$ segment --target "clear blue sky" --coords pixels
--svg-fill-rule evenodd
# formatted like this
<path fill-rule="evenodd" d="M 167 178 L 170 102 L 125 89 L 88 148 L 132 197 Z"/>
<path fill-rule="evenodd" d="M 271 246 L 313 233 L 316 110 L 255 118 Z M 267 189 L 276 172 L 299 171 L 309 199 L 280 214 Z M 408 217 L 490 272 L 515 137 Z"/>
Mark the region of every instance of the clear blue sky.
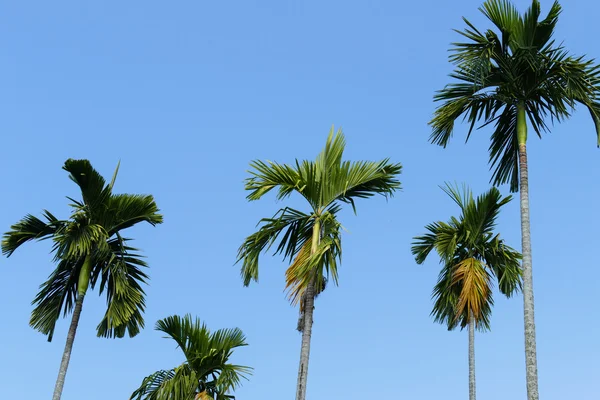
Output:
<path fill-rule="evenodd" d="M 430 221 L 447 218 L 458 210 L 437 186 L 447 181 L 467 182 L 478 193 L 488 188 L 487 150 L 490 129 L 480 131 L 464 146 L 465 125 L 458 127 L 455 139 L 446 151 L 427 143 L 433 92 L 448 81 L 447 49 L 464 14 L 479 26 L 489 26 L 476 11 L 482 0 L 446 1 L 133 1 L 15 1 L 2 4 L 0 31 L 1 56 L 0 67 L 0 172 L 4 189 L 0 201 L 0 225 L 2 232 L 23 216 L 46 208 L 65 218 L 68 214 L 66 195 L 79 195 L 61 167 L 66 158 L 88 158 L 106 176 L 122 161 L 116 191 L 154 194 L 166 220 L 162 227 L 139 226 L 129 232 L 147 255 L 152 279 L 147 291 L 146 329 L 134 339 L 109 340 L 95 338 L 95 328 L 105 308 L 95 293 L 87 296 L 64 392 L 63 400 L 126 399 L 148 373 L 181 363 L 182 355 L 152 327 L 157 319 L 176 313 L 197 315 L 213 329 L 238 326 L 247 334 L 250 345 L 235 354 L 235 362 L 255 367 L 255 374 L 236 394 L 240 400 L 293 399 L 301 336 L 295 331 L 297 312 L 287 303 L 283 291 L 284 262 L 268 255 L 262 258 L 260 283 L 244 289 L 234 262 L 237 249 L 261 217 L 269 216 L 281 206 L 270 196 L 257 203 L 247 203 L 242 186 L 249 160 L 258 158 L 290 162 L 295 158 L 313 158 L 322 147 L 331 124 L 342 126 L 348 138 L 347 159 L 391 158 L 404 164 L 403 191 L 388 202 L 380 198 L 358 202 L 358 217 L 347 211 L 341 217 L 346 229 L 340 287 L 331 287 L 317 300 L 308 389 L 309 399 L 465 399 L 468 392 L 466 332 L 450 332 L 432 322 L 430 294 L 438 273 L 437 259 L 417 267 L 410 253 L 410 241 Z M 530 143 L 531 202 L 540 388 L 543 400 L 597 399 L 599 388 L 600 328 L 597 293 L 600 283 L 597 239 L 600 156 L 589 115 L 583 109 L 540 141 L 532 135 Z M 31 243 L 10 258 L 1 260 L 0 300 L 3 312 L 0 333 L 0 378 L 3 399 L 50 398 L 69 321 L 61 320 L 52 344 L 28 326 L 31 300 L 52 269 L 49 243 Z M 483 400 L 525 399 L 522 297 L 507 300 L 496 296 L 491 332 L 476 337 L 478 394 Z M 575 52 L 600 57 L 597 2 L 563 0 L 564 10 L 556 36 Z M 498 229 L 511 245 L 521 248 L 517 198 L 502 213 Z M 518 0 L 522 11 L 530 1 Z M 551 1 L 542 1 L 544 13 Z"/>

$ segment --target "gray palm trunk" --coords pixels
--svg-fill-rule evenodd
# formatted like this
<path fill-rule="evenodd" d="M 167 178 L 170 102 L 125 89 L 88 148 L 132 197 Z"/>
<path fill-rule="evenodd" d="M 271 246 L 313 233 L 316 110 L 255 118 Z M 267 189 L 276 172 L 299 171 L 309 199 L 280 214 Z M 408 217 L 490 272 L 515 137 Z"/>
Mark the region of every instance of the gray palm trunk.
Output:
<path fill-rule="evenodd" d="M 310 283 L 306 291 L 304 305 L 302 336 L 300 360 L 297 385 L 296 400 L 305 400 L 306 396 L 307 380 L 308 369 L 313 320 L 315 289 L 315 284 L 314 279 Z"/>
<path fill-rule="evenodd" d="M 469 400 L 476 400 L 476 389 L 475 366 L 475 350 L 474 346 L 475 336 L 475 328 L 474 319 L 471 313 L 468 326 L 469 338 L 469 352 L 468 350 L 469 356 Z"/>
<path fill-rule="evenodd" d="M 301 350 L 297 384 L 296 400 L 305 400 L 306 396 L 308 367 L 309 361 L 314 309 L 314 303 L 316 292 L 316 276 L 312 276 L 305 293 L 302 321 L 302 335 Z M 321 235 L 321 224 L 317 218 L 313 227 L 311 254 L 316 252 L 320 243 Z"/>
<path fill-rule="evenodd" d="M 523 103 L 519 103 L 517 107 L 517 131 L 519 146 L 520 202 L 522 245 L 523 289 L 524 309 L 525 354 L 526 362 L 526 376 L 527 396 L 528 400 L 539 400 L 536 346 L 536 335 L 535 330 L 534 307 L 531 243 L 530 224 L 529 201 L 528 174 L 528 167 L 526 146 L 527 136 L 527 130 L 525 108 Z"/>
<path fill-rule="evenodd" d="M 53 395 L 52 400 L 60 400 L 64 385 L 71 354 L 76 333 L 82 309 L 83 302 L 85 295 L 80 293 L 79 292 L 75 305 L 71 323 L 69 329 L 65 346 Z"/>
<path fill-rule="evenodd" d="M 534 307 L 532 264 L 529 208 L 528 174 L 526 145 L 519 145 L 520 183 L 520 200 L 521 218 L 523 266 L 523 283 L 524 317 L 525 343 L 527 391 L 528 400 L 539 400 L 536 346 L 536 335 L 535 330 Z"/>

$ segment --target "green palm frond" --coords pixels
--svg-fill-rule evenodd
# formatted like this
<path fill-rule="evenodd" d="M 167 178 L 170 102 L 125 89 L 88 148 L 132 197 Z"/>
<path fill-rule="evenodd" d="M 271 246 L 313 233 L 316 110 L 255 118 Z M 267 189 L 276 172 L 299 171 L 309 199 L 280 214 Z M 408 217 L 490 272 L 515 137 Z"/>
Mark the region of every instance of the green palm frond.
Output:
<path fill-rule="evenodd" d="M 108 233 L 105 227 L 99 224 L 89 223 L 87 216 L 82 214 L 72 215 L 72 220 L 65 225 L 64 229 L 54 235 L 53 239 L 55 243 L 54 250 L 56 260 L 65 259 L 69 259 L 76 260 L 84 257 L 88 254 L 96 253 L 98 257 L 104 257 L 108 256 L 109 249 L 107 243 L 109 238 Z"/>
<path fill-rule="evenodd" d="M 183 364 L 172 370 L 166 371 L 159 371 L 145 378 L 139 388 L 134 391 L 129 399 L 133 400 L 171 400 L 175 399 L 188 400 L 194 400 L 199 384 L 197 375 L 187 364 Z"/>
<path fill-rule="evenodd" d="M 269 161 L 265 162 L 257 160 L 250 163 L 252 170 L 250 171 L 251 177 L 246 180 L 245 189 L 251 192 L 247 197 L 250 200 L 257 200 L 270 191 L 275 188 L 279 188 L 277 198 L 282 199 L 288 197 L 292 192 L 296 191 L 302 194 L 302 191 L 305 185 L 298 172 L 294 168 L 287 165 L 283 165 Z"/>
<path fill-rule="evenodd" d="M 241 274 L 243 279 L 244 285 L 249 285 L 252 280 L 258 281 L 258 262 L 260 254 L 264 251 L 268 250 L 281 234 L 282 237 L 274 254 L 282 254 L 286 258 L 292 258 L 311 236 L 314 219 L 309 215 L 294 209 L 287 207 L 280 210 L 271 218 L 262 219 L 259 223 L 260 227 L 258 231 L 247 237 L 239 249 L 237 262 L 242 262 Z"/>
<path fill-rule="evenodd" d="M 144 378 L 140 387 L 133 392 L 129 400 L 158 400 L 159 391 L 165 382 L 172 380 L 175 374 L 175 370 L 162 370 L 154 373 Z"/>
<path fill-rule="evenodd" d="M 127 240 L 119 235 L 108 242 L 112 255 L 101 268 L 97 268 L 93 271 L 92 280 L 92 288 L 94 288 L 97 280 L 100 279 L 99 295 L 106 291 L 107 310 L 104 317 L 97 328 L 98 337 L 123 337 L 127 332 L 130 337 L 136 336 L 144 326 L 143 313 L 145 309 L 145 293 L 141 285 L 147 283 L 148 277 L 140 268 L 147 268 L 147 263 L 141 259 L 142 256 L 134 252 L 138 250 L 127 245 Z"/>
<path fill-rule="evenodd" d="M 48 341 L 52 341 L 56 322 L 60 318 L 61 313 L 65 316 L 72 311 L 76 300 L 78 279 L 78 273 L 82 266 L 83 260 L 77 262 L 73 262 L 68 260 L 61 260 L 46 282 L 40 286 L 40 290 L 33 301 L 34 308 L 31 315 L 30 322 L 31 327 L 47 336 Z"/>
<path fill-rule="evenodd" d="M 78 185 L 81 191 L 83 199 L 83 203 L 93 211 L 107 200 L 111 193 L 111 187 L 106 185 L 105 179 L 101 176 L 99 172 L 94 169 L 88 160 L 82 160 L 68 159 L 62 168 L 69 173 L 70 179 Z"/>
<path fill-rule="evenodd" d="M 33 240 L 42 240 L 50 238 L 65 227 L 66 221 L 59 220 L 47 210 L 43 210 L 43 215 L 47 222 L 45 222 L 38 218 L 30 214 L 26 215 L 21 221 L 11 226 L 10 230 L 3 235 L 2 246 L 2 253 L 8 257 L 12 255 L 15 250 L 24 243 Z"/>
<path fill-rule="evenodd" d="M 147 222 L 154 226 L 163 222 L 163 216 L 159 214 L 159 210 L 153 196 L 149 195 L 117 194 L 119 195 L 112 195 L 107 202 L 107 207 L 105 215 L 102 218 L 105 224 L 110 227 L 108 231 L 109 236 L 121 231 L 141 222 Z"/>

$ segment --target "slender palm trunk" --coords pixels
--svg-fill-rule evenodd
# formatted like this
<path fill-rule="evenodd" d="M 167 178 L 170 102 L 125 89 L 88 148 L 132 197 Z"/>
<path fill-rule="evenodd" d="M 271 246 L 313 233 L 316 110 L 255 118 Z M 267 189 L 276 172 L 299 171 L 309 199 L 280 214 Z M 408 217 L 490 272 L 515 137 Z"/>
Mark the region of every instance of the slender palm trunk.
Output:
<path fill-rule="evenodd" d="M 474 346 L 475 336 L 475 327 L 474 318 L 471 312 L 470 316 L 468 328 L 469 334 L 469 400 L 476 400 L 476 390 L 475 367 L 475 350 Z"/>
<path fill-rule="evenodd" d="M 517 117 L 517 130 L 519 145 L 520 202 L 522 241 L 522 251 L 524 315 L 526 370 L 527 395 L 528 400 L 539 400 L 537 365 L 536 344 L 533 285 L 531 244 L 528 177 L 528 167 L 526 146 L 527 132 L 525 109 L 523 104 L 519 102 Z"/>
<path fill-rule="evenodd" d="M 78 294 L 73 313 L 72 319 L 68 333 L 66 343 L 61 362 L 52 400 L 60 400 L 65 381 L 67 371 L 77 328 L 81 313 L 84 297 L 84 295 Z"/>
<path fill-rule="evenodd" d="M 89 282 L 89 278 L 91 267 L 91 257 L 87 256 L 80 272 L 77 297 L 73 312 L 72 320 L 69 329 L 56 383 L 53 395 L 52 400 L 60 400 L 62 393 L 73 346 L 77 328 L 79 322 L 85 295 Z"/>
<path fill-rule="evenodd" d="M 316 275 L 310 281 L 305 293 L 304 306 L 304 312 L 302 334 L 302 339 L 300 359 L 297 384 L 296 400 L 305 400 L 306 396 L 307 380 L 310 349 L 312 330 L 315 294 L 316 288 Z M 320 240 L 320 223 L 318 219 L 314 224 L 312 241 L 311 254 L 316 253 Z"/>

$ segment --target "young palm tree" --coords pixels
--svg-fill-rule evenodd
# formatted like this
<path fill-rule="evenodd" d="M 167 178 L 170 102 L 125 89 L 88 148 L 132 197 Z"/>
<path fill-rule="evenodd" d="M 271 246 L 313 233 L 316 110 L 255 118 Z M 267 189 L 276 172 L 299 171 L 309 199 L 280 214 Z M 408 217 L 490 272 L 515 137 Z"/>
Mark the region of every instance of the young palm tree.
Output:
<path fill-rule="evenodd" d="M 3 235 L 2 252 L 9 257 L 20 245 L 32 240 L 50 239 L 54 242 L 53 250 L 56 267 L 35 298 L 30 323 L 33 328 L 48 336 L 48 341 L 52 340 L 56 323 L 62 313 L 67 314 L 72 312 L 72 318 L 52 400 L 60 399 L 85 295 L 89 285 L 93 289 L 99 281 L 99 294 L 106 292 L 108 307 L 103 319 L 97 327 L 97 336 L 102 337 L 123 337 L 126 332 L 132 337 L 138 334 L 144 323 L 142 315 L 145 308 L 144 292 L 141 286 L 148 277 L 141 269 L 147 265 L 128 243 L 128 239 L 121 236 L 123 230 L 144 221 L 154 225 L 162 223 L 162 217 L 152 196 L 148 195 L 116 194 L 112 192 L 118 170 L 118 166 L 109 185 L 91 165 L 89 161 L 68 159 L 63 167 L 81 190 L 82 201 L 71 199 L 73 211 L 69 220 L 60 220 L 45 209 L 43 213 L 45 221 L 29 214 Z"/>
<path fill-rule="evenodd" d="M 478 122 L 485 126 L 489 124 L 494 126 L 489 149 L 491 165 L 494 169 L 492 180 L 494 184 L 510 183 L 511 191 L 520 191 L 523 268 L 524 280 L 523 287 L 527 391 L 529 400 L 538 400 L 537 367 L 529 208 L 528 168 L 526 147 L 528 122 L 539 137 L 549 130 L 548 121 L 561 121 L 569 117 L 571 110 L 578 104 L 584 105 L 591 113 L 600 146 L 600 68 L 590 60 L 570 55 L 561 45 L 557 45 L 552 38 L 561 9 L 558 1 L 554 3 L 545 19 L 540 20 L 540 2 L 535 0 L 525 14 L 521 15 L 508 0 L 487 0 L 479 10 L 493 23 L 497 30 L 480 31 L 464 18 L 467 28 L 459 33 L 467 39 L 464 43 L 455 43 L 449 60 L 457 66 L 451 77 L 459 81 L 448 85 L 435 95 L 435 100 L 444 102 L 437 109 L 431 123 L 433 130 L 430 139 L 434 143 L 445 147 L 451 138 L 456 120 L 463 117 L 471 124 L 467 139 Z"/>
<path fill-rule="evenodd" d="M 167 334 L 167 337 L 173 339 L 185 355 L 186 361 L 177 367 L 170 370 L 157 371 L 144 379 L 140 387 L 131 396 L 131 400 L 223 400 L 236 398 L 227 394 L 238 387 L 242 379 L 246 379 L 251 372 L 251 368 L 228 363 L 234 349 L 247 345 L 245 337 L 240 329 L 225 329 L 211 333 L 208 328 L 197 319 L 193 320 L 189 314 L 183 317 L 175 315 L 158 321 L 155 329 Z"/>
<path fill-rule="evenodd" d="M 281 209 L 271 218 L 262 219 L 258 231 L 246 238 L 239 250 L 238 261 L 242 261 L 241 274 L 245 285 L 258 280 L 258 261 L 260 253 L 268 249 L 280 237 L 275 253 L 284 255 L 292 263 L 286 272 L 286 284 L 292 304 L 300 303 L 302 342 L 296 396 L 297 400 L 305 399 L 315 296 L 325 288 L 325 278 L 329 277 L 337 285 L 338 273 L 338 262 L 341 257 L 341 226 L 337 218 L 342 203 L 349 203 L 355 211 L 355 199 L 370 197 L 377 194 L 389 197 L 401 186 L 396 177 L 401 171 L 401 164 L 391 164 L 388 159 L 377 162 L 360 161 L 356 162 L 342 161 L 345 139 L 340 129 L 335 135 L 332 127 L 324 149 L 314 161 L 297 161 L 294 165 L 280 164 L 273 162 L 253 161 L 251 175 L 246 181 L 245 189 L 250 191 L 248 200 L 257 200 L 273 189 L 278 188 L 277 199 L 283 199 L 295 192 L 304 198 L 310 207 L 310 211 L 306 213 L 287 207 Z"/>
<path fill-rule="evenodd" d="M 458 218 L 452 217 L 447 223 L 439 221 L 425 226 L 429 233 L 415 238 L 412 249 L 418 264 L 422 264 L 434 248 L 439 255 L 443 267 L 433 292 L 434 306 L 432 311 L 435 321 L 447 325 L 449 330 L 454 330 L 459 324 L 462 328 L 469 327 L 469 400 L 476 400 L 475 374 L 474 333 L 476 328 L 482 331 L 490 330 L 490 317 L 493 304 L 492 289 L 494 276 L 496 279 L 501 293 L 509 297 L 521 288 L 520 254 L 504 243 L 499 234 L 494 233 L 497 217 L 502 206 L 511 200 L 511 196 L 503 198 L 495 187 L 476 199 L 466 187 L 462 193 L 456 187 L 446 186 L 443 190 L 460 206 L 461 214 Z"/>

